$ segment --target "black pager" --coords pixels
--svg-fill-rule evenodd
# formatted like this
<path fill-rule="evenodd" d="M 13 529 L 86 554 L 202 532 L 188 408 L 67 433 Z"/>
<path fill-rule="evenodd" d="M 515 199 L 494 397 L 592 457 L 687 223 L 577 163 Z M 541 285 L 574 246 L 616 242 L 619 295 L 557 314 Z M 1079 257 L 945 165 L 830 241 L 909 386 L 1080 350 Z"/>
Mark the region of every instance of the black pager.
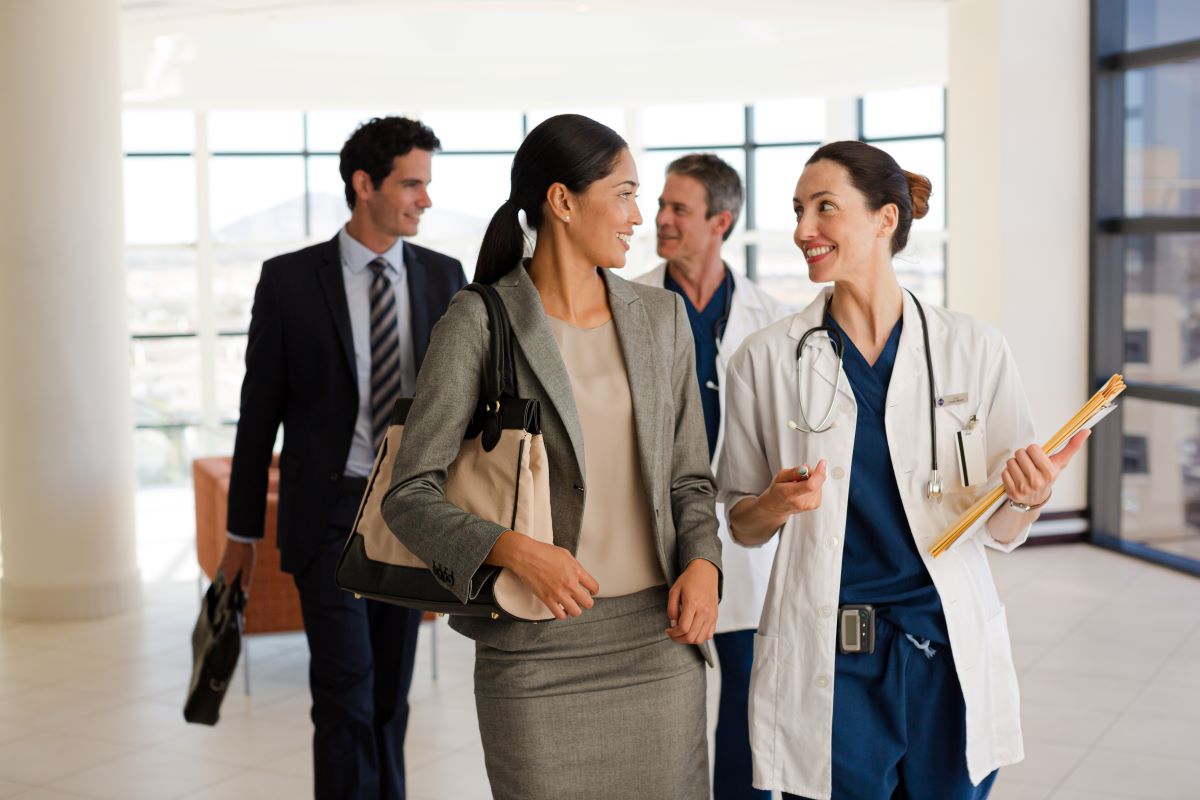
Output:
<path fill-rule="evenodd" d="M 838 649 L 841 654 L 872 654 L 875 646 L 875 611 L 872 605 L 846 605 L 839 608 L 838 625 Z"/>

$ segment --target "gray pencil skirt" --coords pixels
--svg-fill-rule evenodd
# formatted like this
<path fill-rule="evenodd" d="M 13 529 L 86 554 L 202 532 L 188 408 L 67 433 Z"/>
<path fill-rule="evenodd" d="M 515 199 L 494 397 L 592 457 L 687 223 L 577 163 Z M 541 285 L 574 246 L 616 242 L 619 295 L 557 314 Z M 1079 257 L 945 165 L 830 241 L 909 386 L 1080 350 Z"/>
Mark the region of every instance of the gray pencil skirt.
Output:
<path fill-rule="evenodd" d="M 600 599 L 578 619 L 541 624 L 535 641 L 509 651 L 476 641 L 475 696 L 488 776 L 495 800 L 705 800 L 709 797 L 705 663 L 696 647 L 677 644 L 665 636 L 667 589 L 658 586 L 632 595 Z"/>

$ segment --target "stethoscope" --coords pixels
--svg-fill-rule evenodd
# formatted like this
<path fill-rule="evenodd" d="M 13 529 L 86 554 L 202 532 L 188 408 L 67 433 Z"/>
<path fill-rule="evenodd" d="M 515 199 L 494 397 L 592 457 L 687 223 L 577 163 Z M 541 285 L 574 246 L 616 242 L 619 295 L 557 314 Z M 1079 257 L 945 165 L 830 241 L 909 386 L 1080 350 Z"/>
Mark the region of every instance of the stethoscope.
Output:
<path fill-rule="evenodd" d="M 719 353 L 720 347 L 731 312 L 734 289 L 732 272 L 725 266 L 725 275 L 723 282 L 725 293 L 723 312 L 712 324 L 711 332 L 716 346 L 715 350 Z M 705 382 L 705 388 L 715 391 L 719 391 L 719 386 L 713 379 Z M 667 275 L 664 271 L 664 285 Z"/>
<path fill-rule="evenodd" d="M 788 427 L 799 432 L 818 434 L 830 430 L 833 426 L 831 420 L 844 372 L 842 365 L 845 345 L 839 332 L 831 326 L 823 324 L 809 329 L 803 334 L 797 347 L 797 389 L 801 417 L 807 427 L 803 427 L 792 420 L 788 420 Z M 812 334 L 825 332 L 838 361 L 838 372 L 834 390 L 828 410 L 819 423 L 814 426 L 808 417 L 804 404 L 803 365 L 803 351 L 807 340 Z M 938 468 L 937 454 L 936 413 L 937 402 L 931 352 L 926 317 L 920 302 L 913 293 L 908 291 L 916 306 L 921 323 L 924 343 L 930 399 L 930 419 L 932 468 L 930 479 L 926 486 L 926 497 L 940 503 L 943 495 L 943 487 Z M 831 298 L 826 301 L 823 318 L 829 315 Z"/>

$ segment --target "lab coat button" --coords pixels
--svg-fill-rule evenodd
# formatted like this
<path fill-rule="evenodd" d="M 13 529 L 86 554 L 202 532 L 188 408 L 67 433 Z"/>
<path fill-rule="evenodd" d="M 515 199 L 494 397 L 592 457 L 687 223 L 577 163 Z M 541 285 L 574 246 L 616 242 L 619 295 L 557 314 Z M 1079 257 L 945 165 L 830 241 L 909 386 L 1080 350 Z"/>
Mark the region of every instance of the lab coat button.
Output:
<path fill-rule="evenodd" d="M 821 607 L 820 612 L 820 616 L 827 618 L 831 616 L 833 612 L 831 607 L 827 605 Z"/>
<path fill-rule="evenodd" d="M 839 480 L 845 477 L 845 472 L 843 468 L 839 467 L 834 467 L 830 475 L 836 480 Z"/>
<path fill-rule="evenodd" d="M 840 543 L 838 537 L 830 537 L 827 541 L 827 547 L 830 549 L 836 549 Z"/>
<path fill-rule="evenodd" d="M 827 676 L 821 675 L 816 680 L 816 685 L 820 688 L 824 689 L 829 687 L 830 681 Z"/>

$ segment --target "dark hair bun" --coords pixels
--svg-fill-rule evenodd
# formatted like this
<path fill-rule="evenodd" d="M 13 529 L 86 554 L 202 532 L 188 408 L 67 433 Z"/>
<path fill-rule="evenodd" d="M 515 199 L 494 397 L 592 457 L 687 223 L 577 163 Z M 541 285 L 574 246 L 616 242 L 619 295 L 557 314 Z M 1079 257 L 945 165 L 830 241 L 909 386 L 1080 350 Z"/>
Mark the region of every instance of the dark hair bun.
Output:
<path fill-rule="evenodd" d="M 929 199 L 932 189 L 931 181 L 925 175 L 904 171 L 905 177 L 908 183 L 912 201 L 913 209 L 912 213 L 913 219 L 921 219 L 929 212 Z"/>

